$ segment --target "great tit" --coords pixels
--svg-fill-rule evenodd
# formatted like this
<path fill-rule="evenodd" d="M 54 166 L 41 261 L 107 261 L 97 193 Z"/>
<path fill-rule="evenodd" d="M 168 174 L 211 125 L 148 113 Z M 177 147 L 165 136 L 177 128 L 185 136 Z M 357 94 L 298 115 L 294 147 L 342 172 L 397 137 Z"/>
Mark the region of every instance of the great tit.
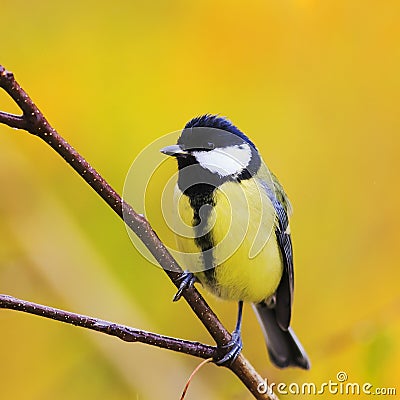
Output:
<path fill-rule="evenodd" d="M 174 204 L 178 221 L 186 227 L 186 233 L 175 232 L 178 248 L 182 256 L 182 261 L 187 269 L 183 275 L 181 285 L 175 299 L 180 297 L 184 289 L 198 281 L 208 290 L 219 298 L 238 301 L 238 318 L 232 338 L 223 355 L 215 362 L 222 364 L 233 362 L 242 349 L 241 326 L 243 302 L 251 302 L 262 328 L 271 361 L 280 368 L 291 366 L 310 369 L 309 359 L 290 326 L 294 286 L 293 257 L 288 217 L 291 212 L 291 205 L 279 181 L 267 168 L 253 142 L 227 119 L 216 115 L 207 114 L 193 119 L 186 124 L 176 144 L 161 149 L 162 153 L 176 158 L 178 165 L 178 173 Z"/>

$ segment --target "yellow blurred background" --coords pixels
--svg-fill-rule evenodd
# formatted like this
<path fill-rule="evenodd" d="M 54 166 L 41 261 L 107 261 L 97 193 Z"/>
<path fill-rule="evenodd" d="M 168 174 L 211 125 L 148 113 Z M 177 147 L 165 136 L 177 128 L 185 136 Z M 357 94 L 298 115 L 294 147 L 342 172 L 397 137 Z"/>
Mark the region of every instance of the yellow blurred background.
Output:
<path fill-rule="evenodd" d="M 369 382 L 375 387 L 396 387 L 400 375 L 399 212 L 400 47 L 399 2 L 289 0 L 211 1 L 88 1 L 14 1 L 1 4 L 0 63 L 12 72 L 53 125 L 121 194 L 126 174 L 136 155 L 156 138 L 179 129 L 192 117 L 207 112 L 224 114 L 253 139 L 270 168 L 279 176 L 295 208 L 292 224 L 296 278 L 293 326 L 311 358 L 312 370 L 278 370 L 268 361 L 262 335 L 250 307 L 245 308 L 243 335 L 245 356 L 269 382 L 334 382 L 339 371 L 347 372 L 349 382 Z M 209 336 L 184 302 L 171 303 L 175 290 L 163 272 L 146 261 L 133 247 L 122 222 L 50 148 L 33 136 L 0 125 L 0 292 L 29 300 L 165 334 L 213 344 Z M 139 344 L 128 344 L 94 332 L 4 309 L 0 312 L 1 398 L 28 400 L 55 399 L 178 399 L 187 377 L 200 360 Z M 186 399 L 247 399 L 252 398 L 234 375 L 228 371 L 209 364 L 195 377 Z M 234 327 L 237 306 L 205 296 L 230 331 Z M 13 112 L 17 109 L 2 91 L 0 95 L 0 109 Z M 280 398 L 302 398 L 291 394 Z M 325 394 L 322 398 L 344 397 Z"/>

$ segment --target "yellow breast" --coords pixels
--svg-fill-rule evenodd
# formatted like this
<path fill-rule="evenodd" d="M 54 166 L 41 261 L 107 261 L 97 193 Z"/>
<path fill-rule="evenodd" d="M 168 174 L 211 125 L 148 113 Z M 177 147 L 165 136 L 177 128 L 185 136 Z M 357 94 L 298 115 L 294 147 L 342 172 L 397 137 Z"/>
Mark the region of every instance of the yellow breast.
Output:
<path fill-rule="evenodd" d="M 204 259 L 201 252 L 194 239 L 195 233 L 192 227 L 193 212 L 187 196 L 180 194 L 178 200 L 180 221 L 187 225 L 187 234 L 177 236 L 178 247 L 182 255 L 182 260 L 184 267 L 196 273 L 197 277 L 206 288 L 219 297 L 232 300 L 242 300 L 252 302 L 260 302 L 274 293 L 279 283 L 282 273 L 282 260 L 275 233 L 275 212 L 273 206 L 259 182 L 255 178 L 238 182 L 227 182 L 214 191 L 214 206 L 212 212 L 207 221 L 207 228 L 210 232 L 213 243 L 212 255 L 214 270 L 214 274 L 204 274 Z"/>

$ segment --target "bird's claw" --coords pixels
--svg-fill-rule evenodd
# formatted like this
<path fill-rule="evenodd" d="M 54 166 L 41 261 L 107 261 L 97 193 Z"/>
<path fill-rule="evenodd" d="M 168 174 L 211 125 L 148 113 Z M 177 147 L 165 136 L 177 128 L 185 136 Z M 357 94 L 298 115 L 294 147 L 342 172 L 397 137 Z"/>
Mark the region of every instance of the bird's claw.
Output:
<path fill-rule="evenodd" d="M 218 357 L 214 359 L 215 365 L 222 366 L 226 365 L 230 366 L 235 360 L 241 352 L 243 346 L 241 337 L 240 332 L 234 331 L 232 335 L 231 339 L 226 345 L 219 347 L 220 351 Z M 222 352 L 222 357 L 220 356 Z"/>
<path fill-rule="evenodd" d="M 184 270 L 179 279 L 181 282 L 177 292 L 173 298 L 174 302 L 178 301 L 181 297 L 184 290 L 193 286 L 196 281 L 196 278 L 193 273 L 190 272 L 186 270 L 185 272 Z"/>

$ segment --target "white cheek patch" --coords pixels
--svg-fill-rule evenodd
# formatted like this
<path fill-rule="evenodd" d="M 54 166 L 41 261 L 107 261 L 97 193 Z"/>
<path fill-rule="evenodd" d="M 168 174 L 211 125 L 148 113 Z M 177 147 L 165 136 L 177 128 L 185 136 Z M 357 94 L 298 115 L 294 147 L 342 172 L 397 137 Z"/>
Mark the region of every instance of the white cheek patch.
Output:
<path fill-rule="evenodd" d="M 223 177 L 231 175 L 239 175 L 250 163 L 252 153 L 249 145 L 247 144 L 237 145 L 223 148 L 219 148 L 209 151 L 195 151 L 192 153 L 198 162 L 202 167 L 208 169 L 211 173 L 216 173 Z"/>

